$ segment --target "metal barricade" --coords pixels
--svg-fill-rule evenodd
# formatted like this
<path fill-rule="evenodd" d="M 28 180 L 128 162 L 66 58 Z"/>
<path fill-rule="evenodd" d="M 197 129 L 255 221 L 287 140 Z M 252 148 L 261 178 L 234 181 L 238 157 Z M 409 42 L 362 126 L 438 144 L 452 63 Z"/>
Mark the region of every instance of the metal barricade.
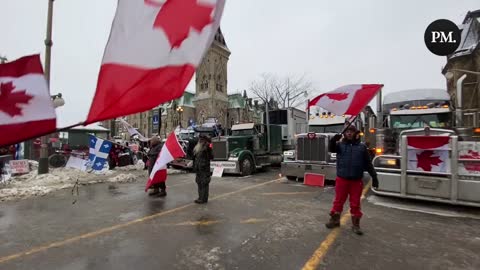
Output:
<path fill-rule="evenodd" d="M 449 163 L 449 169 L 444 172 L 428 172 L 408 169 L 408 164 L 409 160 L 407 140 L 408 136 L 408 132 L 401 136 L 401 146 L 400 153 L 405 153 L 400 155 L 381 155 L 374 158 L 373 163 L 378 175 L 379 181 L 379 189 L 372 189 L 374 193 L 381 195 L 415 199 L 447 203 L 458 205 L 463 205 L 480 207 L 480 143 L 472 141 L 464 142 L 459 142 L 457 136 L 449 134 L 448 148 L 441 151 L 448 151 Z"/>

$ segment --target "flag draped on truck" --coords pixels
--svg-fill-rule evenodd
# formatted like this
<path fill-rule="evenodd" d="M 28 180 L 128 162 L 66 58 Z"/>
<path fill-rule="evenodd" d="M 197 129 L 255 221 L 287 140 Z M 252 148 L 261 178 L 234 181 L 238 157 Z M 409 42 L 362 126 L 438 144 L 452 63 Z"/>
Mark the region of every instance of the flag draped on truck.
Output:
<path fill-rule="evenodd" d="M 407 140 L 408 148 L 407 146 L 408 164 L 408 170 L 428 172 L 440 172 L 445 173 L 450 172 L 450 161 L 449 152 L 450 148 L 449 144 L 450 136 L 407 136 Z"/>

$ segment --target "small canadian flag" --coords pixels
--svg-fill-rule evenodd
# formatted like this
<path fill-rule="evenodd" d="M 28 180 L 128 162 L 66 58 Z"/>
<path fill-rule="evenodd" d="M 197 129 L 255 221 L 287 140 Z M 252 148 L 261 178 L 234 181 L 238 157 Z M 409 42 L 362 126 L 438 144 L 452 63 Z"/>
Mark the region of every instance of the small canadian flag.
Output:
<path fill-rule="evenodd" d="M 441 172 L 445 173 L 450 171 L 449 142 L 450 138 L 447 136 L 407 136 L 408 152 L 408 170 L 432 172 Z"/>
<path fill-rule="evenodd" d="M 7 145 L 50 133 L 56 130 L 56 116 L 40 60 L 40 55 L 36 55 L 26 56 L 5 64 L 0 64 L 0 128 L 1 132 L 0 141 L 0 145 Z"/>
<path fill-rule="evenodd" d="M 173 131 L 168 137 L 160 152 L 152 170 L 150 174 L 149 179 L 146 185 L 145 192 L 154 184 L 165 182 L 167 178 L 167 164 L 177 158 L 185 156 L 183 149 L 179 143 L 177 137 Z"/>

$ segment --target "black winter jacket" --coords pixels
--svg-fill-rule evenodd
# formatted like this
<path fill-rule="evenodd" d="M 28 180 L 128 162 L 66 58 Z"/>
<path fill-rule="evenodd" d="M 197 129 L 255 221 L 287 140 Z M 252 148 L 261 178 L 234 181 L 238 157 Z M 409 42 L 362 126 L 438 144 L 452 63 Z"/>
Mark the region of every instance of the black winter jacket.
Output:
<path fill-rule="evenodd" d="M 329 151 L 336 154 L 336 164 L 337 176 L 349 180 L 362 180 L 364 171 L 368 172 L 372 178 L 376 179 L 376 173 L 372 164 L 371 158 L 366 145 L 362 143 L 358 140 L 349 141 L 345 139 L 341 141 L 337 141 L 339 137 L 333 137 L 330 141 L 329 147 Z"/>

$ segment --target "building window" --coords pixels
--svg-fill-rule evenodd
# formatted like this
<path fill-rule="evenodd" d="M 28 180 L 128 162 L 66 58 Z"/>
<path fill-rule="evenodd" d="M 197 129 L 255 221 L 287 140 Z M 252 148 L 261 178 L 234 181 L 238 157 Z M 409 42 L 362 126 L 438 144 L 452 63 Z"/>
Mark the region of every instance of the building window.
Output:
<path fill-rule="evenodd" d="M 223 86 L 221 84 L 217 83 L 216 86 L 216 90 L 220 92 L 223 92 Z"/>

